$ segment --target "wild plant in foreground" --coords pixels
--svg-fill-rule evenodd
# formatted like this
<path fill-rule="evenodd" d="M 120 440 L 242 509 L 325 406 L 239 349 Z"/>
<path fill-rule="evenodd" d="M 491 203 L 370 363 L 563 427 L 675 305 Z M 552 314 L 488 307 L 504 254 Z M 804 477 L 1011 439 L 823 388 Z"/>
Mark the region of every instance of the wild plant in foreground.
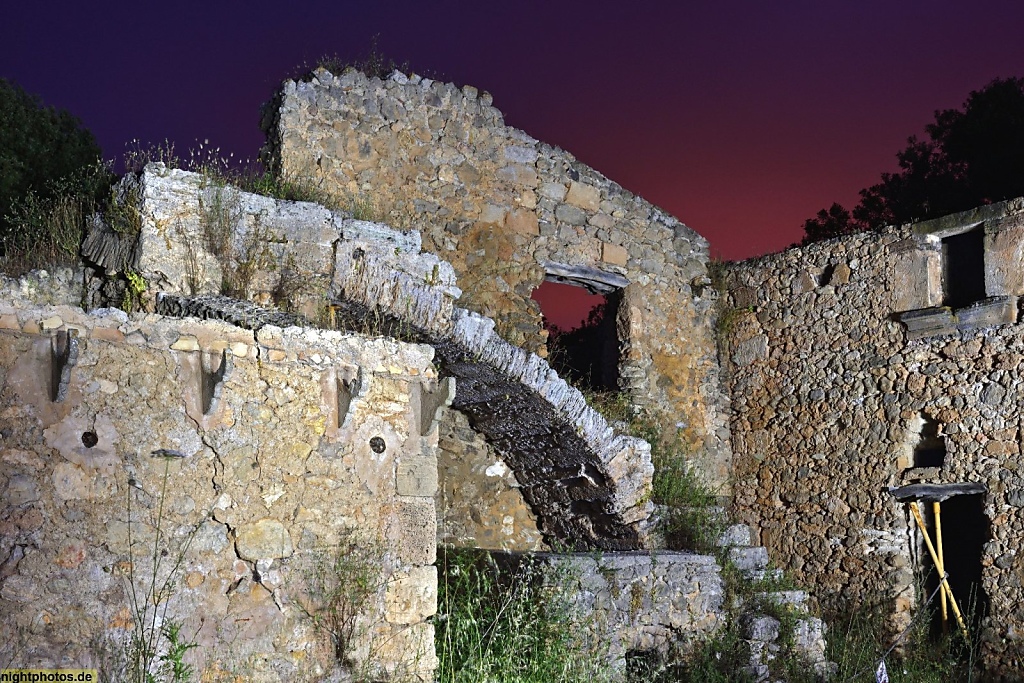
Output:
<path fill-rule="evenodd" d="M 181 623 L 167 617 L 170 600 L 178 588 L 177 579 L 185 560 L 185 556 L 198 528 L 194 527 L 181 544 L 173 553 L 164 547 L 167 538 L 163 525 L 171 456 L 161 456 L 162 450 L 155 454 L 164 460 L 164 470 L 158 500 L 149 572 L 141 576 L 136 570 L 132 513 L 132 503 L 135 487 L 129 481 L 127 510 L 128 514 L 128 541 L 129 553 L 126 589 L 133 624 L 126 650 L 126 679 L 132 683 L 155 683 L 160 680 L 181 683 L 192 679 L 192 668 L 184 662 L 184 655 L 197 645 L 181 633 Z"/>
<path fill-rule="evenodd" d="M 606 660 L 584 637 L 587 630 L 572 608 L 572 596 L 567 593 L 568 576 L 559 576 L 556 570 L 525 560 L 515 569 L 503 572 L 488 552 L 449 549 L 439 551 L 439 611 L 436 622 L 436 647 L 439 664 L 436 680 L 442 683 L 475 683 L 481 681 L 500 683 L 596 682 L 610 678 Z"/>

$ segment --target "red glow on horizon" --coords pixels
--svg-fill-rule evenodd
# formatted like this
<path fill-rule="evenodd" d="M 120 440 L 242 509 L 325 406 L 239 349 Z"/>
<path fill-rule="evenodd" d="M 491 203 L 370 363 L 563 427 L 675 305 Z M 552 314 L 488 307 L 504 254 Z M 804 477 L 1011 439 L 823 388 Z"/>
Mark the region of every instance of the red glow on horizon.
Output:
<path fill-rule="evenodd" d="M 606 300 L 602 295 L 590 293 L 582 287 L 545 281 L 531 293 L 531 298 L 538 302 L 545 317 L 547 326 L 556 326 L 565 332 L 580 327 L 586 320 L 591 310 Z"/>

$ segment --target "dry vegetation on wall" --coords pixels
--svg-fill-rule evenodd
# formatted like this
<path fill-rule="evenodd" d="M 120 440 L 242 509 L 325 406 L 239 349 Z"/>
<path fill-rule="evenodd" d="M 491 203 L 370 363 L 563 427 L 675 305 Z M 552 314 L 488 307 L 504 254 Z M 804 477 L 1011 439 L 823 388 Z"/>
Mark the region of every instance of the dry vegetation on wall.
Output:
<path fill-rule="evenodd" d="M 643 439 L 651 445 L 651 455 L 654 466 L 654 478 L 652 486 L 652 501 L 661 507 L 659 520 L 661 532 L 667 548 L 708 552 L 716 551 L 715 543 L 724 528 L 725 520 L 721 508 L 717 507 L 717 493 L 709 487 L 688 460 L 689 450 L 678 431 L 662 427 L 663 422 L 642 411 L 635 410 L 625 392 L 586 392 L 587 402 L 605 417 L 611 424 L 624 433 Z"/>

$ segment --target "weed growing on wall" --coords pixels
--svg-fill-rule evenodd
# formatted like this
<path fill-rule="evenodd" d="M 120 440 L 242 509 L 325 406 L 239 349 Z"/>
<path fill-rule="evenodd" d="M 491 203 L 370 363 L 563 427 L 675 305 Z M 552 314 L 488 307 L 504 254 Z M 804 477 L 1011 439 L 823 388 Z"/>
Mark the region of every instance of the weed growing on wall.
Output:
<path fill-rule="evenodd" d="M 130 313 L 141 309 L 143 303 L 142 298 L 148 287 L 146 280 L 143 276 L 132 270 L 126 270 L 124 273 L 126 284 L 122 306 L 123 310 Z"/>
<path fill-rule="evenodd" d="M 381 562 L 384 552 L 382 542 L 367 539 L 354 530 L 342 530 L 338 543 L 316 547 L 308 552 L 302 572 L 302 593 L 298 602 L 319 633 L 328 640 L 336 660 L 342 665 L 359 670 L 368 669 L 372 664 L 372 644 L 364 643 L 371 625 L 367 620 L 381 592 L 387 584 L 388 575 Z M 357 661 L 357 654 L 361 649 L 368 661 Z"/>
<path fill-rule="evenodd" d="M 526 560 L 510 573 L 501 569 L 488 552 L 448 549 L 439 550 L 439 603 L 435 640 L 439 665 L 436 680 L 440 683 L 474 683 L 481 681 L 505 683 L 595 682 L 610 679 L 604 657 L 583 637 L 587 630 L 572 610 L 572 597 L 566 587 L 570 582 L 554 570 Z"/>
<path fill-rule="evenodd" d="M 238 298 L 248 298 L 248 291 L 256 271 L 276 268 L 276 260 L 269 247 L 274 235 L 263 225 L 258 215 L 253 217 L 252 226 L 247 228 L 237 189 L 213 181 L 200 193 L 200 221 L 207 250 L 216 257 L 221 266 L 222 276 L 221 293 Z"/>
<path fill-rule="evenodd" d="M 410 69 L 408 62 L 398 63 L 392 58 L 384 55 L 378 46 L 379 35 L 374 35 L 371 39 L 369 51 L 364 56 L 352 59 L 346 59 L 336 55 L 325 55 L 320 57 L 313 68 L 305 70 L 307 76 L 317 69 L 322 68 L 336 75 L 340 75 L 350 68 L 359 71 L 370 77 L 387 78 L 395 69 L 407 73 Z"/>
<path fill-rule="evenodd" d="M 724 521 L 714 493 L 689 464 L 687 456 L 689 451 L 678 432 L 666 433 L 659 423 L 650 416 L 633 410 L 625 392 L 587 392 L 587 402 L 610 422 L 629 435 L 646 440 L 651 446 L 652 461 L 655 469 L 652 487 L 652 500 L 663 507 L 660 517 L 661 528 L 668 548 L 712 552 L 716 549 L 715 542 L 724 529 Z"/>
<path fill-rule="evenodd" d="M 168 536 L 164 529 L 164 514 L 171 458 L 163 456 L 164 468 L 157 505 L 149 573 L 140 575 L 136 568 L 135 542 L 132 517 L 132 500 L 135 488 L 129 482 L 127 503 L 129 556 L 126 589 L 133 625 L 125 653 L 125 678 L 132 683 L 154 683 L 159 680 L 181 683 L 191 680 L 192 668 L 184 662 L 184 655 L 197 645 L 182 633 L 180 623 L 166 616 L 170 600 L 178 588 L 178 579 L 185 560 L 185 556 L 199 528 L 197 524 L 174 551 L 164 546 Z"/>

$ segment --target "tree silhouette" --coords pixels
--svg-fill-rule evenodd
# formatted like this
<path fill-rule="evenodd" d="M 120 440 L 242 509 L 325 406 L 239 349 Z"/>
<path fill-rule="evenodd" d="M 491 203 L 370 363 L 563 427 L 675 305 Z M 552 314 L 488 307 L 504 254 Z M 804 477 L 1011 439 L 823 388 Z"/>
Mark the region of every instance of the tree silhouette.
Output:
<path fill-rule="evenodd" d="M 804 222 L 804 244 L 855 232 L 879 229 L 884 226 L 932 218 L 990 203 L 1024 195 L 1024 78 L 995 79 L 981 90 L 971 92 L 961 109 L 935 111 L 935 122 L 926 126 L 927 140 L 910 137 L 906 148 L 896 154 L 900 172 L 882 174 L 880 183 L 860 191 L 860 203 L 850 211 L 836 203 Z"/>
<path fill-rule="evenodd" d="M 579 386 L 594 390 L 617 390 L 618 342 L 616 336 L 616 320 L 617 300 L 614 294 L 606 297 L 605 301 L 591 308 L 586 321 L 578 327 L 570 330 L 564 330 L 554 325 L 549 326 L 549 362 L 557 372 Z"/>
<path fill-rule="evenodd" d="M 50 198 L 57 190 L 59 181 L 99 162 L 101 151 L 93 136 L 76 118 L 66 111 L 46 106 L 37 98 L 10 81 L 0 78 L 0 251 L 16 226 L 10 215 L 16 203 L 31 192 L 42 200 Z"/>

